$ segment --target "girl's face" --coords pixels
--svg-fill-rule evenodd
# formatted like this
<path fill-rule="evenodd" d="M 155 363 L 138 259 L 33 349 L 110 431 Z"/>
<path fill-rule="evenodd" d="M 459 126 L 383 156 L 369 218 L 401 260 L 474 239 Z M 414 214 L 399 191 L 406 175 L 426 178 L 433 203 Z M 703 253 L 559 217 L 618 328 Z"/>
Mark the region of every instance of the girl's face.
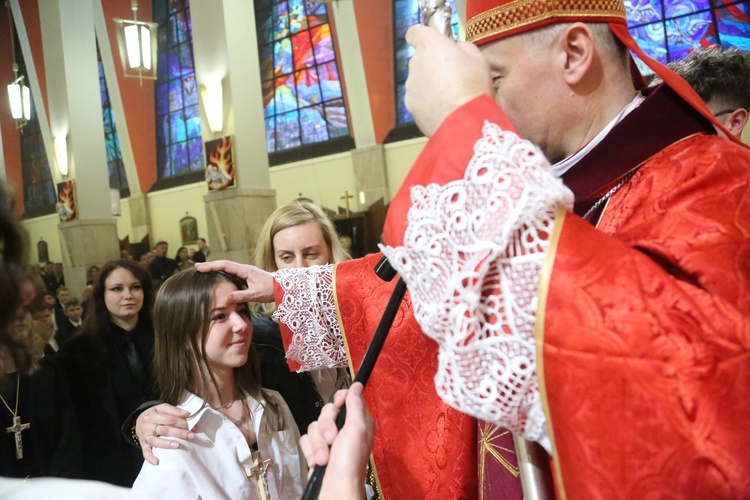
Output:
<path fill-rule="evenodd" d="M 273 238 L 274 257 L 277 269 L 309 267 L 315 265 L 323 265 L 332 262 L 331 252 L 318 225 L 314 221 L 304 223 L 278 231 Z"/>
<path fill-rule="evenodd" d="M 104 298 L 106 307 L 110 314 L 111 321 L 120 326 L 131 323 L 133 319 L 137 319 L 138 314 L 143 304 L 144 295 L 141 283 L 129 270 L 122 268 L 116 268 L 107 277 L 105 281 L 105 287 Z"/>
<path fill-rule="evenodd" d="M 211 371 L 218 372 L 242 366 L 247 362 L 249 349 L 252 339 L 252 328 L 246 304 L 227 304 L 226 298 L 232 292 L 237 291 L 237 287 L 233 283 L 227 282 L 220 282 L 213 287 L 211 308 L 209 313 L 210 323 L 205 346 L 205 352 Z"/>
<path fill-rule="evenodd" d="M 178 253 L 179 259 L 184 261 L 188 259 L 188 250 L 185 248 L 181 248 Z"/>

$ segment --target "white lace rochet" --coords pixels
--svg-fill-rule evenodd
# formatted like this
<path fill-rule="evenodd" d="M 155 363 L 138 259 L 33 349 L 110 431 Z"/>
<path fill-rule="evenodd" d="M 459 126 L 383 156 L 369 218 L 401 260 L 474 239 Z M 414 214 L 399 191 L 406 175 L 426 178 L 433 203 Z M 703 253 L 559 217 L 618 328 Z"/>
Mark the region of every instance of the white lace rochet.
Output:
<path fill-rule="evenodd" d="M 460 411 L 507 428 L 549 448 L 536 373 L 535 331 L 538 286 L 544 258 L 557 209 L 573 207 L 573 195 L 552 172 L 544 155 L 529 142 L 490 123 L 485 124 L 463 179 L 444 185 L 413 186 L 404 247 L 383 247 L 383 251 L 409 286 L 416 319 L 425 333 L 439 344 L 439 368 L 435 378 L 437 392 L 444 401 Z M 333 297 L 332 266 L 279 270 L 275 276 L 285 295 L 274 314 L 293 331 L 293 339 L 286 355 L 302 364 L 301 371 L 332 366 L 346 366 L 346 358 Z"/>
<path fill-rule="evenodd" d="M 437 392 L 446 403 L 467 414 L 506 427 L 530 440 L 539 441 L 547 447 L 545 420 L 540 399 L 536 371 L 535 328 L 540 274 L 557 210 L 573 206 L 573 195 L 551 171 L 543 154 L 530 143 L 486 121 L 463 179 L 443 185 L 413 186 L 404 246 L 382 248 L 393 266 L 405 280 L 410 291 L 416 318 L 423 331 L 439 344 L 439 366 L 435 379 Z"/>
<path fill-rule="evenodd" d="M 347 358 L 337 316 L 332 284 L 333 264 L 306 268 L 295 268 L 279 270 L 274 273 L 275 279 L 285 294 L 274 315 L 277 320 L 285 324 L 293 333 L 292 341 L 287 351 L 287 357 L 296 361 L 301 365 L 300 371 L 309 371 L 322 368 L 347 366 Z"/>

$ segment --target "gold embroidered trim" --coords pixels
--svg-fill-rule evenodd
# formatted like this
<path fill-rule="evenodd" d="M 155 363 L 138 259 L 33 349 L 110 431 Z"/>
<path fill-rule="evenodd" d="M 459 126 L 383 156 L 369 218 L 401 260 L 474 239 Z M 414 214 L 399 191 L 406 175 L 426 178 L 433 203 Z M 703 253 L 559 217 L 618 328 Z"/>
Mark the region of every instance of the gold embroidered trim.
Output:
<path fill-rule="evenodd" d="M 496 461 L 514 477 L 518 478 L 520 473 L 518 468 L 511 463 L 501 454 L 499 450 L 511 452 L 516 452 L 494 444 L 493 440 L 496 436 L 501 437 L 511 432 L 494 424 L 486 422 L 479 423 L 480 443 L 479 474 L 479 500 L 485 500 L 484 492 L 487 479 L 486 462 L 489 456 Z"/>
<path fill-rule="evenodd" d="M 337 319 L 338 319 L 340 330 L 346 353 L 348 366 L 351 379 L 353 380 L 355 376 L 355 371 L 353 366 L 351 353 L 349 347 L 345 330 L 345 326 L 342 317 L 339 305 L 336 282 L 336 275 L 338 267 L 338 264 L 334 266 L 332 273 L 332 290 L 335 306 Z"/>
<path fill-rule="evenodd" d="M 622 0 L 515 0 L 509 3 L 479 14 L 468 21 L 466 28 L 466 40 L 472 42 L 543 21 L 548 19 L 560 17 L 572 17 L 589 20 L 597 18 L 619 18 L 626 19 L 625 8 Z"/>
<path fill-rule="evenodd" d="M 344 324 L 339 305 L 338 295 L 336 292 L 336 273 L 339 265 L 335 265 L 332 274 L 332 289 L 336 311 L 340 329 L 346 352 L 348 365 L 351 379 L 354 380 L 355 376 L 355 372 L 350 351 Z M 383 500 L 382 488 L 381 487 L 373 454 L 371 452 L 369 462 L 369 466 L 366 475 L 366 482 L 373 488 L 374 492 L 373 500 Z"/>
<path fill-rule="evenodd" d="M 547 422 L 547 427 L 552 449 L 552 464 L 555 474 L 556 492 L 562 500 L 567 499 L 559 463 L 559 458 L 555 452 L 555 444 L 553 424 L 549 410 L 544 373 L 544 364 L 543 351 L 545 319 L 549 285 L 556 256 L 557 248 L 567 213 L 564 209 L 559 209 L 555 218 L 555 225 L 550 235 L 549 245 L 541 273 L 539 286 L 537 316 L 535 331 L 537 373 L 540 395 Z"/>

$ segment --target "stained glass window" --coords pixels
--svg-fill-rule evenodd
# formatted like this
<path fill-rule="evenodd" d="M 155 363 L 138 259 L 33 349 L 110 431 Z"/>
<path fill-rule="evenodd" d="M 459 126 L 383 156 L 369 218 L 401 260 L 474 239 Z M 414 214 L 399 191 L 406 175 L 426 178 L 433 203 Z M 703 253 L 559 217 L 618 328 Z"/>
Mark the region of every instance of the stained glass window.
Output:
<path fill-rule="evenodd" d="M 31 118 L 21 132 L 21 156 L 25 217 L 34 217 L 55 213 L 56 192 L 50 171 L 50 167 L 43 143 L 39 121 L 34 103 L 32 98 L 31 107 Z"/>
<path fill-rule="evenodd" d="M 625 0 L 629 29 L 641 48 L 653 58 L 665 64 L 683 58 L 694 48 L 718 44 L 724 48 L 737 47 L 750 51 L 750 2 L 725 0 Z M 654 73 L 637 60 L 641 71 L 646 75 Z"/>
<path fill-rule="evenodd" d="M 268 153 L 273 153 L 349 136 L 350 130 L 343 97 L 343 93 L 326 4 L 304 0 L 256 0 L 255 5 L 266 133 Z"/>
<path fill-rule="evenodd" d="M 129 191 L 127 179 L 124 168 L 121 149 L 114 116 L 101 60 L 99 57 L 99 75 L 105 142 L 110 188 L 118 189 L 123 197 L 129 196 Z"/>
<path fill-rule="evenodd" d="M 413 48 L 406 43 L 405 34 L 409 27 L 422 22 L 420 9 L 416 0 L 394 0 L 394 33 L 395 67 L 396 109 L 396 125 L 402 125 L 414 122 L 404 104 L 405 92 L 405 84 L 408 74 L 408 65 L 413 53 Z M 451 23 L 454 39 L 459 40 L 459 28 L 458 15 L 455 0 L 447 0 L 452 10 Z"/>
<path fill-rule="evenodd" d="M 171 177 L 204 170 L 203 150 L 201 134 L 201 121 L 193 60 L 192 43 L 192 33 L 188 0 L 153 0 L 153 20 L 159 24 L 158 39 L 157 81 L 155 86 L 157 169 L 158 178 Z"/>

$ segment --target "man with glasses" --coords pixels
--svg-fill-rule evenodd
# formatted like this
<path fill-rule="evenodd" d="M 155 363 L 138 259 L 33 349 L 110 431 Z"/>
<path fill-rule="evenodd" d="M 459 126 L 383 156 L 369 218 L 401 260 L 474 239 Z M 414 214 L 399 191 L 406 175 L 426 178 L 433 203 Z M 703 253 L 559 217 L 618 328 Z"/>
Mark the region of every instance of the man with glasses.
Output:
<path fill-rule="evenodd" d="M 670 68 L 685 79 L 696 91 L 721 124 L 735 136 L 739 138 L 747 122 L 750 108 L 750 53 L 736 48 L 724 50 L 717 46 L 697 48 L 683 59 L 669 64 Z"/>

